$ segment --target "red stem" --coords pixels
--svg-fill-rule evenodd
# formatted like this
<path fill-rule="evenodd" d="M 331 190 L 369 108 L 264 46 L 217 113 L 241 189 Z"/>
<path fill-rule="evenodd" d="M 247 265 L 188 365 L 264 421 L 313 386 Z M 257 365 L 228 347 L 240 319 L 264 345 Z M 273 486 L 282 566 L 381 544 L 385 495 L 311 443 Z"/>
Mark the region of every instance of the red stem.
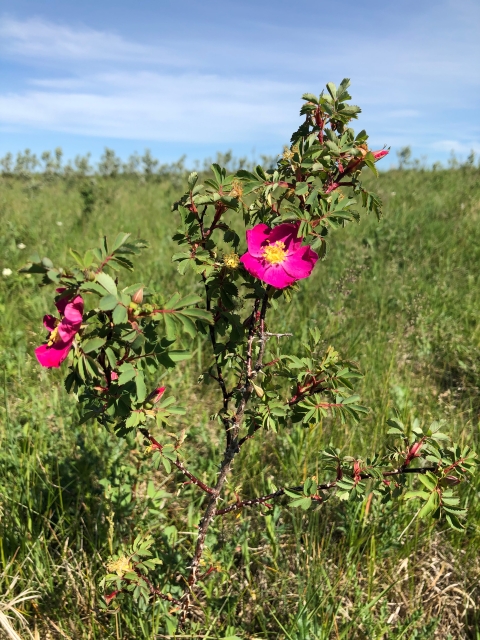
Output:
<path fill-rule="evenodd" d="M 218 509 L 215 515 L 217 516 L 226 514 L 246 507 L 259 505 L 281 496 L 285 494 L 285 488 L 281 488 L 275 492 L 260 497 L 238 502 L 222 509 Z M 406 469 L 401 468 L 391 471 L 383 472 L 383 477 L 386 477 L 411 473 L 425 474 L 428 471 L 435 471 L 437 467 L 422 467 L 424 468 Z M 337 483 L 337 480 L 318 486 L 318 490 L 329 490 L 335 487 Z M 303 485 L 289 488 L 287 490 L 296 492 L 303 491 Z M 374 477 L 369 474 L 360 474 L 360 479 L 368 479 Z"/>
<path fill-rule="evenodd" d="M 204 483 L 190 472 L 177 457 L 176 461 L 170 460 L 183 474 L 189 478 L 191 482 L 200 488 L 204 491 L 209 494 L 214 494 L 214 490 Z M 153 448 L 162 452 L 163 445 L 156 440 L 146 429 L 142 428 L 138 430 L 151 442 Z"/>

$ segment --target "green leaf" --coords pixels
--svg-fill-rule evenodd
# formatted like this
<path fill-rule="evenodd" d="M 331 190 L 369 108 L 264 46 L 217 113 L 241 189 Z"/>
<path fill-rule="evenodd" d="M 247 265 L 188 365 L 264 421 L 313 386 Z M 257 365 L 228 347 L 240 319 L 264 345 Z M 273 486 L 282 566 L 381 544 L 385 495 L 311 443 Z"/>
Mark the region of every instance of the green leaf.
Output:
<path fill-rule="evenodd" d="M 391 428 L 387 430 L 387 435 L 403 435 L 404 433 L 402 430 L 396 427 L 391 427 Z"/>
<path fill-rule="evenodd" d="M 189 334 L 189 336 L 193 338 L 196 336 L 197 332 L 197 328 L 195 324 L 190 318 L 180 313 L 176 315 L 178 316 L 177 317 L 181 322 L 185 331 Z"/>
<path fill-rule="evenodd" d="M 370 151 L 364 156 L 363 161 L 368 168 L 373 172 L 376 177 L 378 177 L 378 171 L 375 165 L 375 158 L 372 153 Z"/>
<path fill-rule="evenodd" d="M 430 437 L 435 440 L 440 441 L 450 441 L 450 437 L 449 436 L 445 434 L 440 432 L 435 432 L 437 433 L 433 433 Z"/>
<path fill-rule="evenodd" d="M 111 369 L 115 369 L 117 365 L 117 360 L 114 351 L 109 346 L 105 351 Z"/>
<path fill-rule="evenodd" d="M 179 309 L 196 304 L 200 304 L 202 302 L 202 298 L 195 294 L 190 294 L 174 302 L 173 305 L 170 303 L 171 306 L 167 306 L 166 308 L 176 310 L 174 309 Z"/>
<path fill-rule="evenodd" d="M 79 265 L 79 266 L 83 268 L 84 267 L 84 263 L 81 254 L 77 251 L 71 248 L 70 247 L 69 252 L 75 260 Z"/>
<path fill-rule="evenodd" d="M 85 291 L 92 292 L 99 294 L 101 296 L 105 296 L 105 291 L 104 287 L 101 286 L 95 282 L 87 282 L 83 284 L 82 284 L 80 288 L 81 291 Z"/>
<path fill-rule="evenodd" d="M 146 387 L 143 373 L 142 372 L 138 372 L 138 373 L 135 380 L 136 386 L 137 400 L 138 402 L 142 402 L 145 400 L 146 396 Z"/>
<path fill-rule="evenodd" d="M 437 478 L 429 473 L 425 474 L 420 474 L 418 475 L 418 479 L 429 491 L 433 491 L 436 488 L 437 484 Z"/>
<path fill-rule="evenodd" d="M 123 324 L 127 322 L 128 316 L 126 307 L 120 304 L 118 304 L 115 308 L 112 315 L 112 319 L 114 323 L 114 324 L 118 325 L 119 324 Z"/>
<path fill-rule="evenodd" d="M 120 247 L 129 239 L 131 235 L 130 233 L 126 233 L 120 232 L 116 237 L 113 244 L 112 253 L 113 253 Z"/>
<path fill-rule="evenodd" d="M 305 510 L 307 510 L 311 505 L 312 499 L 309 497 L 302 497 L 289 503 L 289 506 L 294 507 L 299 507 Z"/>
<path fill-rule="evenodd" d="M 424 500 L 428 500 L 430 494 L 426 492 L 422 491 L 407 491 L 404 497 L 406 500 L 414 498 L 420 498 Z"/>
<path fill-rule="evenodd" d="M 109 311 L 114 309 L 118 303 L 118 300 L 116 295 L 109 294 L 109 295 L 104 296 L 100 299 L 99 304 L 99 308 L 104 311 Z"/>
<path fill-rule="evenodd" d="M 391 418 L 387 420 L 387 424 L 393 428 L 398 429 L 403 435 L 404 431 L 404 427 L 403 423 L 399 420 L 395 418 Z"/>
<path fill-rule="evenodd" d="M 144 290 L 144 295 L 145 293 L 145 288 L 143 284 L 144 283 L 135 283 L 123 289 L 122 293 L 126 294 L 127 295 L 131 295 L 135 293 L 140 289 L 143 288 Z"/>
<path fill-rule="evenodd" d="M 311 93 L 305 93 L 302 95 L 302 99 L 306 101 L 312 102 L 316 104 L 318 104 L 318 97 Z"/>
<path fill-rule="evenodd" d="M 182 314 L 186 316 L 193 317 L 208 323 L 211 324 L 213 323 L 213 318 L 212 313 L 203 309 L 193 308 L 182 310 Z"/>
<path fill-rule="evenodd" d="M 299 497 L 299 493 L 290 491 L 291 490 L 285 489 L 284 490 L 284 494 L 288 496 L 295 499 Z"/>
<path fill-rule="evenodd" d="M 198 173 L 196 172 L 191 172 L 189 175 L 187 180 L 188 184 L 190 190 L 193 190 L 198 180 Z"/>
<path fill-rule="evenodd" d="M 175 319 L 173 315 L 165 312 L 164 317 L 165 326 L 166 332 L 166 336 L 168 340 L 172 341 L 176 340 L 177 334 L 177 325 Z"/>
<path fill-rule="evenodd" d="M 463 532 L 465 528 L 463 526 L 455 515 L 450 513 L 446 513 L 446 519 L 450 527 L 458 531 L 462 531 Z"/>
<path fill-rule="evenodd" d="M 193 354 L 190 350 L 171 350 L 173 351 L 168 351 L 168 355 L 173 362 L 179 362 L 185 360 L 191 359 Z"/>
<path fill-rule="evenodd" d="M 131 364 L 129 368 L 123 371 L 120 375 L 118 379 L 118 385 L 122 385 L 128 382 L 133 379 L 136 375 L 136 370 Z"/>
<path fill-rule="evenodd" d="M 117 294 L 117 288 L 115 283 L 111 276 L 103 272 L 96 274 L 96 281 L 109 293 L 116 296 Z"/>
<path fill-rule="evenodd" d="M 419 513 L 419 518 L 424 518 L 437 509 L 439 505 L 439 497 L 437 492 L 433 491 L 428 499 L 426 503 L 422 508 Z"/>
<path fill-rule="evenodd" d="M 86 340 L 81 342 L 81 347 L 84 353 L 89 353 L 99 349 L 105 344 L 106 340 L 105 338 L 96 337 L 91 339 Z"/>
<path fill-rule="evenodd" d="M 331 96 L 333 100 L 336 100 L 337 94 L 336 87 L 334 83 L 330 82 L 326 85 L 328 91 Z"/>
<path fill-rule="evenodd" d="M 296 186 L 295 187 L 295 191 L 296 195 L 304 195 L 308 193 L 308 187 L 309 187 L 308 183 L 304 182 L 297 182 Z"/>

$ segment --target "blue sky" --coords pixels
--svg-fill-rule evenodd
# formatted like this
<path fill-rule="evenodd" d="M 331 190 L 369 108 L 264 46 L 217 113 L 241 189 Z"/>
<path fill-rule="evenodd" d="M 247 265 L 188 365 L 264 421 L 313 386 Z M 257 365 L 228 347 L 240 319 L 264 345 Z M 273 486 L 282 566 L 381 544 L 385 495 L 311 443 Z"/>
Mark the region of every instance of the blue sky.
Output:
<path fill-rule="evenodd" d="M 147 147 L 163 161 L 171 161 L 186 153 L 190 162 L 231 148 L 236 155 L 277 154 L 297 126 L 301 93 L 319 92 L 328 80 L 338 84 L 343 77 L 351 77 L 353 101 L 363 109 L 358 126 L 369 131 L 372 147 L 392 146 L 393 151 L 410 144 L 415 156 L 445 161 L 452 149 L 462 158 L 472 149 L 480 153 L 479 99 L 480 95 L 480 2 L 476 0 L 348 0 L 340 1 L 266 0 L 194 0 L 84 0 L 77 3 L 54 0 L 1 0 L 0 11 L 0 155 L 30 147 L 35 153 L 61 146 L 67 158 L 90 150 L 96 159 L 107 144 L 123 157 Z"/>

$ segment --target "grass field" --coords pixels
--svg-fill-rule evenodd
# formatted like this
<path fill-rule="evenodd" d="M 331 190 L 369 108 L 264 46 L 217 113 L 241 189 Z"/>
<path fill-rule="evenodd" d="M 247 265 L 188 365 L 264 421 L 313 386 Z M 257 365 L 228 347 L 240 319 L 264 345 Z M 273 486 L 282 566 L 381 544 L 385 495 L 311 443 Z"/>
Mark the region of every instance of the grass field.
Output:
<path fill-rule="evenodd" d="M 147 239 L 150 244 L 132 281 L 150 282 L 166 294 L 194 289 L 193 281 L 178 276 L 170 260 L 176 220 L 169 208 L 183 185 L 122 177 L 99 179 L 92 189 L 86 181 L 0 178 L 0 269 L 12 269 L 12 275 L 0 276 L 0 368 L 3 390 L 0 417 L 0 615 L 9 615 L 21 638 L 32 637 L 83 639 L 181 637 L 204 638 L 361 639 L 480 639 L 480 478 L 462 489 L 470 504 L 465 533 L 452 532 L 443 524 L 416 521 L 401 535 L 417 510 L 410 502 L 386 509 L 372 500 L 368 507 L 347 503 L 310 512 L 292 513 L 280 502 L 270 515 L 244 511 L 240 517 L 225 518 L 208 540 L 213 560 L 223 568 L 206 583 L 207 600 L 199 605 L 199 620 L 189 635 L 175 636 L 163 602 L 140 614 L 132 607 L 113 613 L 99 609 L 97 587 L 108 555 L 131 541 L 135 531 L 154 534 L 167 576 L 174 579 L 175 567 L 190 553 L 201 495 L 188 486 L 178 493 L 173 478 L 154 472 L 135 441 L 121 442 L 95 424 L 78 425 L 76 402 L 63 391 L 61 373 L 41 371 L 32 352 L 43 339 L 42 315 L 52 310 L 52 289 L 38 289 L 34 278 L 15 273 L 34 251 L 65 263 L 69 247 L 85 249 L 96 244 L 100 235 L 128 231 Z M 334 233 L 327 258 L 301 286 L 301 294 L 278 312 L 275 330 L 295 333 L 289 347 L 294 352 L 309 326 L 318 325 L 326 343 L 360 363 L 362 401 L 372 409 L 358 426 L 327 420 L 313 429 L 298 429 L 251 442 L 236 462 L 234 482 L 245 496 L 268 492 L 269 486 L 297 483 L 316 471 L 316 453 L 330 442 L 347 452 L 365 456 L 387 445 L 385 420 L 395 406 L 406 421 L 446 419 L 449 433 L 478 450 L 480 397 L 480 171 L 471 167 L 438 171 L 391 171 L 381 175 L 376 186 L 386 205 L 382 223 L 371 218 Z M 209 352 L 208 344 L 196 340 L 194 360 L 163 380 L 189 410 L 184 422 L 189 428 L 189 463 L 201 478 L 213 478 L 222 443 L 208 414 L 215 409 L 213 394 L 196 383 Z M 13 613 L 16 600 L 23 622 Z"/>

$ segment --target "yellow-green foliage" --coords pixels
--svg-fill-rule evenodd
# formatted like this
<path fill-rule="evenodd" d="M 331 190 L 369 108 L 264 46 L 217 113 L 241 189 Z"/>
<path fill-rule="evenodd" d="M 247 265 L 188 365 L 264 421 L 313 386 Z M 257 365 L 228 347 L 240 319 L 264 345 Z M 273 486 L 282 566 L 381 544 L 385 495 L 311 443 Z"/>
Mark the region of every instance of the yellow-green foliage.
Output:
<path fill-rule="evenodd" d="M 40 176 L 27 180 L 0 178 L 0 270 L 11 269 L 12 275 L 0 275 L 0 369 L 3 389 L 0 412 L 0 610 L 26 589 L 34 589 L 36 597 L 19 606 L 36 638 L 140 638 L 169 637 L 168 608 L 162 603 L 140 618 L 132 608 L 116 614 L 98 610 L 97 584 L 104 571 L 101 562 L 133 542 L 129 522 L 161 544 L 167 539 L 182 556 L 189 555 L 200 495 L 190 486 L 174 496 L 174 483 L 162 472 L 151 473 L 148 458 L 138 452 L 134 441 L 124 444 L 92 423 L 78 427 L 75 403 L 62 389 L 59 375 L 39 370 L 32 349 L 43 340 L 42 315 L 52 311 L 52 289 L 39 289 L 33 279 L 15 272 L 34 251 L 62 263 L 71 245 L 79 249 L 93 246 L 101 235 L 127 230 L 151 243 L 133 277 L 166 293 L 194 290 L 188 277 L 181 282 L 170 259 L 174 246 L 170 238 L 178 224 L 169 208 L 181 189 L 165 179 L 158 182 L 130 177 L 43 180 Z M 444 171 L 392 171 L 381 175 L 375 187 L 386 203 L 384 220 L 378 224 L 373 217 L 334 235 L 326 260 L 317 266 L 313 278 L 301 283 L 301 293 L 278 314 L 276 330 L 296 333 L 316 324 L 326 342 L 348 357 L 359 361 L 364 374 L 361 400 L 373 410 L 357 425 L 326 420 L 316 429 L 268 435 L 268 444 L 244 470 L 243 486 L 230 488 L 246 496 L 268 492 L 270 484 L 297 483 L 316 472 L 316 452 L 330 442 L 357 456 L 367 455 L 385 442 L 386 419 L 395 405 L 405 422 L 446 419 L 456 440 L 478 448 L 480 365 L 480 174 L 475 168 Z M 328 504 L 316 513 L 289 513 L 279 504 L 268 516 L 253 512 L 227 518 L 208 542 L 220 570 L 208 579 L 209 606 L 199 602 L 199 637 L 282 638 L 300 640 L 326 638 L 480 638 L 478 548 L 480 544 L 478 486 L 464 486 L 470 505 L 465 535 L 416 522 L 402 535 L 416 510 L 410 502 L 397 505 L 394 512 L 372 501 L 367 508 L 346 503 L 330 511 Z M 196 383 L 208 343 L 196 342 L 194 364 L 163 380 L 190 409 L 184 424 L 190 429 L 190 465 L 200 477 L 214 477 L 218 439 L 208 414 L 214 407 L 211 390 Z M 174 553 L 167 561 L 173 582 L 178 558 Z M 20 621 L 11 622 L 27 637 Z M 233 528 L 236 548 L 229 548 Z"/>

